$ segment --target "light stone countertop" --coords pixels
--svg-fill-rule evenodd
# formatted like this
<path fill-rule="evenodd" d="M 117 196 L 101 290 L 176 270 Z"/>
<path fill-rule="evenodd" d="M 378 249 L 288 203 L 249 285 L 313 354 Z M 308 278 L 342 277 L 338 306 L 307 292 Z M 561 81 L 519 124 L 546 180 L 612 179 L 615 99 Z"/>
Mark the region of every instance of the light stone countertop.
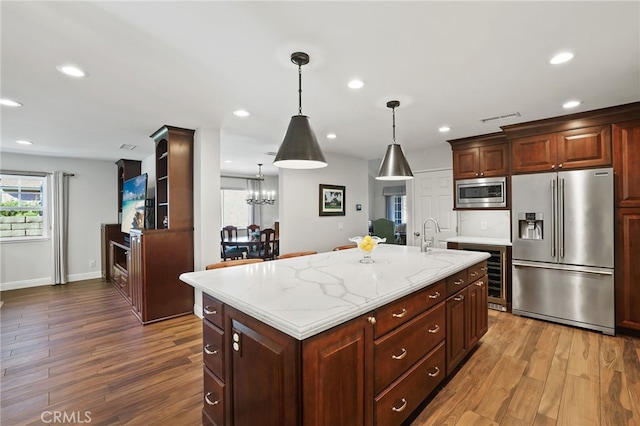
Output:
<path fill-rule="evenodd" d="M 182 281 L 259 320 L 297 339 L 302 340 L 359 316 L 425 287 L 488 258 L 490 254 L 482 252 L 435 249 L 428 253 L 421 253 L 418 247 L 379 244 L 372 254 L 374 264 L 363 264 L 358 261 L 364 256 L 358 249 L 351 249 L 212 270 L 184 273 L 179 277 Z"/>
<path fill-rule="evenodd" d="M 483 237 L 473 237 L 457 236 L 455 237 L 447 238 L 446 241 L 456 243 L 479 244 L 487 245 L 504 246 L 512 246 L 512 242 L 508 239 L 499 238 Z"/>

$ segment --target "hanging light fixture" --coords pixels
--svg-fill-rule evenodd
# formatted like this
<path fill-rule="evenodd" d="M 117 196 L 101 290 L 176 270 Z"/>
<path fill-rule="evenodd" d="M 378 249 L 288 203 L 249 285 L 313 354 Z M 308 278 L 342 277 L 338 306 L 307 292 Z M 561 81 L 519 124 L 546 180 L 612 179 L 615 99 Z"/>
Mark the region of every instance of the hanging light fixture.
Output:
<path fill-rule="evenodd" d="M 262 190 L 261 185 L 264 180 L 264 176 L 261 171 L 262 163 L 258 163 L 259 168 L 259 172 L 253 180 L 257 181 L 257 188 L 254 192 L 249 188 L 246 201 L 250 205 L 260 205 L 267 204 L 271 205 L 275 203 L 275 191 L 268 191 Z M 259 196 L 262 195 L 262 198 Z"/>
<path fill-rule="evenodd" d="M 327 167 L 327 163 L 311 127 L 309 117 L 302 114 L 301 66 L 306 64 L 310 61 L 308 54 L 301 52 L 296 52 L 291 55 L 291 61 L 298 66 L 299 80 L 299 106 L 298 115 L 292 116 L 286 134 L 273 163 L 274 166 L 282 168 L 301 169 L 309 169 Z"/>
<path fill-rule="evenodd" d="M 396 100 L 387 102 L 387 107 L 392 109 L 393 119 L 393 143 L 388 145 L 386 153 L 381 163 L 380 168 L 376 180 L 406 180 L 414 178 L 412 172 L 399 144 L 396 144 L 395 129 L 395 108 L 399 106 L 400 102 Z"/>

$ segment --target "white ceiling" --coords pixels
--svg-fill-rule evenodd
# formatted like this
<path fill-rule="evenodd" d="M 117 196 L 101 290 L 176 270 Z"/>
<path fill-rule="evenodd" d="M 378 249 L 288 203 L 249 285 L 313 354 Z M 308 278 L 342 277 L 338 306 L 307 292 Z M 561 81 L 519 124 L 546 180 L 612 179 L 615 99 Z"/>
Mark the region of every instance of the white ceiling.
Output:
<path fill-rule="evenodd" d="M 302 68 L 303 113 L 309 116 L 323 151 L 371 159 L 381 158 L 391 138 L 391 113 L 385 102 L 396 99 L 402 103 L 396 110 L 396 137 L 406 152 L 443 144 L 446 140 L 500 131 L 499 126 L 638 101 L 640 97 L 640 1 L 434 2 L 311 2 L 117 1 L 113 2 L 1 1 L 1 96 L 23 102 L 22 108 L 2 107 L 1 151 L 102 159 L 144 159 L 154 151 L 149 135 L 164 124 L 188 128 L 213 128 L 221 130 L 221 159 L 234 162 L 221 164 L 222 173 L 255 174 L 260 161 L 266 174 L 278 173 L 267 152 L 277 151 L 291 116 L 297 114 L 298 67 L 290 62 L 291 52 L 305 51 L 312 61 Z M 90 73 L 87 79 L 72 79 L 57 72 L 56 65 L 74 63 Z M 576 53 L 573 61 L 557 66 L 549 65 L 549 58 L 564 49 Z M 522 116 L 483 124 L 480 119 L 517 112 Z M 572 98 L 583 102 L 576 110 L 563 110 L 561 104 Z M 356 76 L 365 82 L 363 89 L 351 90 L 345 85 Z M 252 112 L 249 118 L 237 118 L 231 113 L 240 107 Z M 17 139 L 30 139 L 34 145 L 24 147 L 15 143 Z M 122 143 L 138 146 L 131 152 L 117 149 Z M 443 124 L 453 128 L 447 135 L 437 131 Z M 329 131 L 338 134 L 334 141 L 324 137 Z"/>

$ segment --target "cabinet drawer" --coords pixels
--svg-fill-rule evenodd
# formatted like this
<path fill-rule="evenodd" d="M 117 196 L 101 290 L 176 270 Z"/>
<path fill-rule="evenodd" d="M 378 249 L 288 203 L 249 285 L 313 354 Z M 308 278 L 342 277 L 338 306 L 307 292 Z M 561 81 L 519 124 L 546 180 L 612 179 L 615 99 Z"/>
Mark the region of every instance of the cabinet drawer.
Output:
<path fill-rule="evenodd" d="M 423 401 L 445 377 L 445 352 L 444 341 L 431 352 L 423 358 L 391 386 L 375 398 L 375 404 L 376 424 L 382 426 L 400 425 Z"/>
<path fill-rule="evenodd" d="M 223 328 L 223 303 L 203 292 L 203 314 L 204 318 L 217 326 L 222 329 Z"/>
<path fill-rule="evenodd" d="M 487 274 L 487 261 L 483 261 L 469 268 L 468 269 L 468 279 L 469 283 L 476 281 L 479 278 Z"/>
<path fill-rule="evenodd" d="M 204 391 L 203 410 L 216 425 L 221 425 L 225 424 L 224 419 L 224 384 L 220 382 L 205 366 L 204 371 Z"/>
<path fill-rule="evenodd" d="M 445 281 L 443 280 L 413 294 L 384 306 L 376 311 L 375 338 L 379 337 L 396 327 L 408 321 L 417 315 L 445 299 Z"/>
<path fill-rule="evenodd" d="M 374 393 L 378 393 L 432 349 L 445 338 L 445 304 L 441 303 L 437 306 L 406 323 L 397 329 L 378 339 L 374 343 Z"/>
<path fill-rule="evenodd" d="M 208 321 L 204 320 L 203 323 L 203 361 L 206 366 L 221 379 L 224 381 L 224 332 L 220 329 Z"/>
<path fill-rule="evenodd" d="M 451 295 L 456 293 L 467 286 L 469 282 L 468 279 L 468 269 L 459 272 L 451 276 L 446 279 L 446 292 L 448 298 Z"/>

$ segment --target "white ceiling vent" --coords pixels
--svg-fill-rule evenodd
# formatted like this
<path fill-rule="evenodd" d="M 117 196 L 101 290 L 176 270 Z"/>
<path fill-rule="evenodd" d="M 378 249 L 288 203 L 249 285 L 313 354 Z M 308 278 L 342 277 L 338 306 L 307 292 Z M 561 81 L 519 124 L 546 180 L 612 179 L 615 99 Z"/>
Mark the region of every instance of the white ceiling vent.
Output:
<path fill-rule="evenodd" d="M 136 147 L 136 145 L 125 144 L 121 144 L 119 147 L 119 149 L 128 150 L 134 150 Z"/>
<path fill-rule="evenodd" d="M 502 115 L 486 118 L 479 120 L 483 123 L 485 123 L 493 121 L 500 120 L 517 117 L 519 117 L 522 115 L 518 112 L 513 112 L 515 113 L 510 113 Z"/>
<path fill-rule="evenodd" d="M 277 153 L 272 151 L 268 152 L 266 152 L 266 155 L 273 156 L 277 155 Z"/>

